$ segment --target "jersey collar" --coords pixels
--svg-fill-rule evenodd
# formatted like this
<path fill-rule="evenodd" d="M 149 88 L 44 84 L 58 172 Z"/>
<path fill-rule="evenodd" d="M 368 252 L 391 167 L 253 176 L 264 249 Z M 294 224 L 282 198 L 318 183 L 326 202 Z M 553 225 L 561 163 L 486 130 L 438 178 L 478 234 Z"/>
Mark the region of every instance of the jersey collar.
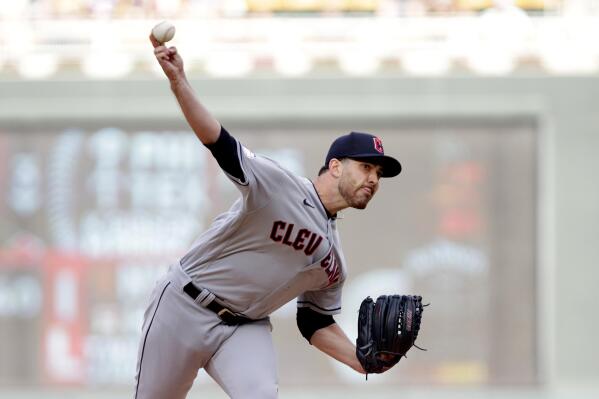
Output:
<path fill-rule="evenodd" d="M 313 182 L 310 179 L 310 183 L 311 183 L 314 190 L 315 195 L 318 199 L 328 219 L 335 220 L 337 219 L 337 213 L 333 214 L 330 214 L 322 201 L 319 195 Z"/>

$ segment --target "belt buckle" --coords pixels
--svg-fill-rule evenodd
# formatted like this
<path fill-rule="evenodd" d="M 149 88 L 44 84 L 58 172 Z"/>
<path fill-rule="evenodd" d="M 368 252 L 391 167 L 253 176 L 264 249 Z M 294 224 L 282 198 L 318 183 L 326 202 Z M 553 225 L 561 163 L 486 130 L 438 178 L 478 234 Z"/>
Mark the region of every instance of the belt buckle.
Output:
<path fill-rule="evenodd" d="M 217 313 L 217 314 L 219 318 L 229 325 L 234 324 L 234 320 L 237 316 L 237 315 L 227 308 L 224 308 Z"/>

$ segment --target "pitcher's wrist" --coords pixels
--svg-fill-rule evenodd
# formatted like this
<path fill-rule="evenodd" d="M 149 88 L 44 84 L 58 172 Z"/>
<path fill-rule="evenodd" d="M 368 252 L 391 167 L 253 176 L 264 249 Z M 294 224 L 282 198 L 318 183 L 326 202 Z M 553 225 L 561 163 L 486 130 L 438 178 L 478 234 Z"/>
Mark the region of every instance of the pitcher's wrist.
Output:
<path fill-rule="evenodd" d="M 185 77 L 186 76 L 179 76 L 181 77 L 174 78 L 170 80 L 170 84 L 172 92 L 176 92 L 179 90 L 183 87 L 187 85 L 187 81 Z"/>

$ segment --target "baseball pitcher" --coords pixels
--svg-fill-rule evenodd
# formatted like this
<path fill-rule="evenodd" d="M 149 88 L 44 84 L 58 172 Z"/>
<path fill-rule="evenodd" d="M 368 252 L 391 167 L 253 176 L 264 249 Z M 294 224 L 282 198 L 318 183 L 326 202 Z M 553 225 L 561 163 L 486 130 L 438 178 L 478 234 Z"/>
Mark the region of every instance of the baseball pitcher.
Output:
<path fill-rule="evenodd" d="M 240 192 L 240 198 L 194 242 L 189 250 L 156 286 L 145 314 L 138 356 L 135 399 L 185 399 L 199 370 L 203 367 L 231 398 L 276 398 L 278 394 L 277 375 L 269 314 L 297 297 L 297 322 L 299 330 L 311 345 L 360 373 L 380 373 L 392 367 L 413 344 L 418 328 L 422 309 L 418 297 L 405 297 L 378 301 L 361 309 L 358 346 L 351 342 L 336 323 L 333 316 L 341 311 L 341 290 L 347 273 L 346 264 L 336 226 L 336 212 L 349 207 L 364 209 L 378 190 L 380 178 L 397 176 L 401 170 L 400 162 L 384 153 L 382 141 L 374 135 L 354 132 L 337 138 L 330 147 L 319 175 L 313 181 L 292 174 L 270 159 L 254 154 L 233 137 L 200 103 L 185 76 L 182 60 L 175 47 L 166 47 L 150 36 L 156 58 L 168 79 L 172 90 L 190 127 Z M 404 346 L 393 346 L 393 338 Z M 385 322 L 385 317 L 396 317 L 390 322 Z"/>

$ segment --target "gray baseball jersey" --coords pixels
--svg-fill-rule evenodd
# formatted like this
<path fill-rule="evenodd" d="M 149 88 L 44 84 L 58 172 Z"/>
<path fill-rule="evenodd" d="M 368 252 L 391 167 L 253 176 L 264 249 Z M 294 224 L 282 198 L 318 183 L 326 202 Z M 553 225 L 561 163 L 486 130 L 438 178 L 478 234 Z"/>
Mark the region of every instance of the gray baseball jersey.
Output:
<path fill-rule="evenodd" d="M 317 312 L 328 315 L 339 313 L 341 305 L 341 287 L 346 276 L 345 264 L 334 219 L 329 217 L 311 181 L 292 174 L 268 158 L 256 156 L 225 132 L 219 140 L 227 143 L 215 158 L 243 195 L 227 212 L 217 217 L 210 228 L 198 238 L 179 264 L 172 265 L 168 273 L 156 286 L 145 314 L 138 356 L 135 399 L 184 399 L 191 387 L 199 369 L 203 368 L 232 399 L 275 399 L 278 395 L 276 360 L 267 315 L 297 296 L 299 307 L 308 307 Z M 191 281 L 205 293 L 209 291 L 231 310 L 258 321 L 241 325 L 227 325 L 204 303 L 205 297 L 192 298 L 184 291 Z"/>
<path fill-rule="evenodd" d="M 308 307 L 317 312 L 331 315 L 339 313 L 341 308 L 341 287 L 346 277 L 346 269 L 334 218 L 329 217 L 311 181 L 305 178 L 294 175 L 269 158 L 255 155 L 237 141 L 239 161 L 245 177 L 245 182 L 226 173 L 239 189 L 242 195 L 227 212 L 216 218 L 211 227 L 197 239 L 190 250 L 181 260 L 182 268 L 192 279 L 196 285 L 212 292 L 229 308 L 254 319 L 263 318 L 297 296 L 299 307 Z"/>

